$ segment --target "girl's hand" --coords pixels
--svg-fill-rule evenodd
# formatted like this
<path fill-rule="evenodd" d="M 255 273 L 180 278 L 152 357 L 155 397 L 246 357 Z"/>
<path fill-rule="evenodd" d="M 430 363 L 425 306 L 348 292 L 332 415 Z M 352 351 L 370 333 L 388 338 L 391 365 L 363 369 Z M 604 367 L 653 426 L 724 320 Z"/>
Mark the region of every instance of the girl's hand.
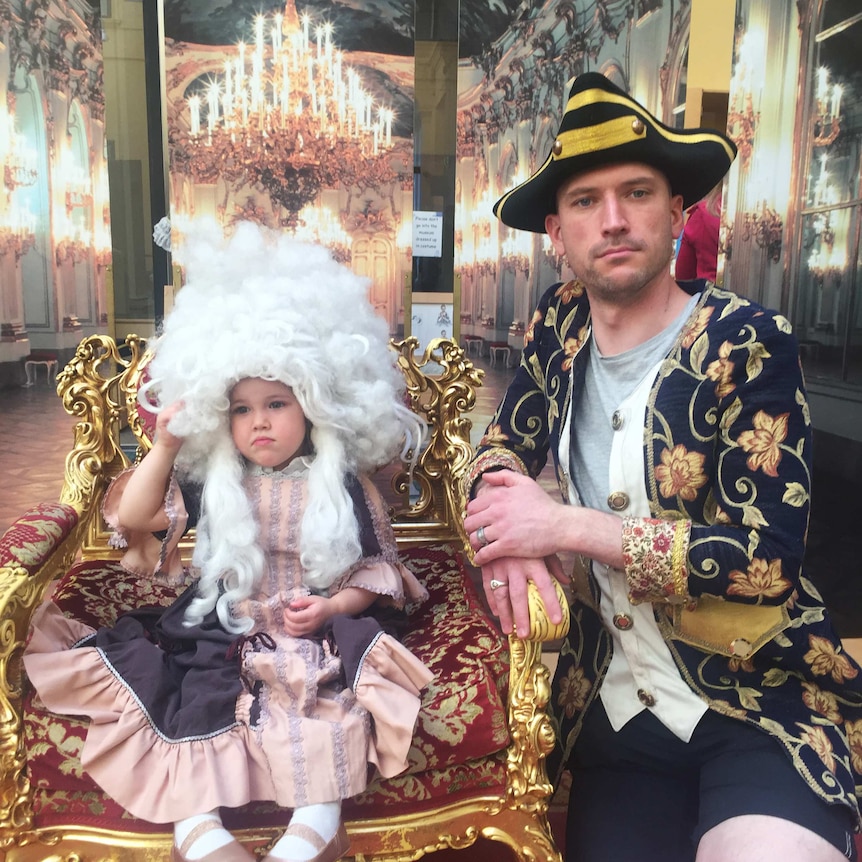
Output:
<path fill-rule="evenodd" d="M 311 595 L 294 597 L 284 610 L 283 615 L 285 629 L 288 635 L 295 637 L 306 637 L 314 634 L 321 630 L 330 617 L 336 612 L 332 605 L 332 600 L 326 597 Z"/>
<path fill-rule="evenodd" d="M 171 404 L 157 414 L 155 442 L 174 452 L 178 451 L 181 447 L 183 443 L 183 438 L 176 436 L 169 431 L 167 426 L 173 417 L 183 408 L 184 405 L 182 401 Z"/>

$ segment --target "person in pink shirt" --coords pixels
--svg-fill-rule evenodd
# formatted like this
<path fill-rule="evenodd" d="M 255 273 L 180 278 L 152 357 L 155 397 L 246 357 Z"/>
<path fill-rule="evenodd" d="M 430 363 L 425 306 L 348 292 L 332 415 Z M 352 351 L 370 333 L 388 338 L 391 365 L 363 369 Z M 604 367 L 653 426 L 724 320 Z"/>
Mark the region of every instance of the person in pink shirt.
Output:
<path fill-rule="evenodd" d="M 675 278 L 679 281 L 698 279 L 705 279 L 715 283 L 716 277 L 721 201 L 721 185 L 712 189 L 707 196 L 690 208 L 689 213 L 681 239 L 675 266 Z"/>

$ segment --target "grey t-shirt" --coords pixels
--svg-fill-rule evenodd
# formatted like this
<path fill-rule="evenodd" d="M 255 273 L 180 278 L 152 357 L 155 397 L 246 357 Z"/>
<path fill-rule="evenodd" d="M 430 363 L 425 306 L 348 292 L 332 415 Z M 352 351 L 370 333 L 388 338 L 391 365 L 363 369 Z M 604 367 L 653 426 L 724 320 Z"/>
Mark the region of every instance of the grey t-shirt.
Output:
<path fill-rule="evenodd" d="M 609 468 L 614 430 L 612 423 L 614 411 L 634 390 L 642 380 L 670 350 L 698 301 L 700 293 L 690 299 L 681 313 L 669 326 L 645 342 L 621 354 L 605 357 L 600 354 L 594 338 L 590 340 L 588 357 L 585 365 L 583 386 L 579 397 L 572 407 L 570 442 L 570 471 L 582 504 L 588 507 L 606 511 L 609 492 Z"/>

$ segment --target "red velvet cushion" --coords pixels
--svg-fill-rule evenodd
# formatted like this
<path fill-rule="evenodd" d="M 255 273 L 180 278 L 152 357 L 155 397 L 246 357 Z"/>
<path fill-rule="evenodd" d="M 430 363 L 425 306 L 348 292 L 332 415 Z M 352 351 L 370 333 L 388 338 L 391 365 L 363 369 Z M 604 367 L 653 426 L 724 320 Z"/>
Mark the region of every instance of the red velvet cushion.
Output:
<path fill-rule="evenodd" d="M 42 503 L 31 509 L 13 523 L 7 531 L 0 536 L 0 566 L 22 566 L 31 574 L 37 571 L 46 561 L 55 548 L 65 539 L 78 523 L 78 512 L 71 506 L 59 503 Z"/>
<path fill-rule="evenodd" d="M 403 814 L 446 799 L 452 801 L 476 788 L 499 793 L 505 785 L 508 736 L 504 703 L 508 674 L 507 644 L 486 616 L 457 552 L 442 545 L 405 551 L 403 560 L 427 586 L 431 598 L 411 615 L 409 631 L 403 641 L 437 676 L 426 689 L 406 772 L 390 780 L 375 779 L 366 791 L 345 805 L 346 816 L 372 817 L 389 813 L 395 800 Z M 72 822 L 108 828 L 146 831 L 155 827 L 134 819 L 101 792 L 81 769 L 79 757 L 86 731 L 86 721 L 50 714 L 32 693 L 27 698 L 24 717 L 30 779 L 34 787 L 37 823 L 41 826 Z M 99 561 L 76 564 L 57 586 L 53 597 L 64 612 L 94 626 L 112 623 L 118 613 L 146 604 L 169 604 L 176 594 L 169 588 L 130 576 L 115 563 Z M 230 819 L 233 826 L 286 822 L 285 813 L 269 803 L 259 803 L 233 813 Z"/>

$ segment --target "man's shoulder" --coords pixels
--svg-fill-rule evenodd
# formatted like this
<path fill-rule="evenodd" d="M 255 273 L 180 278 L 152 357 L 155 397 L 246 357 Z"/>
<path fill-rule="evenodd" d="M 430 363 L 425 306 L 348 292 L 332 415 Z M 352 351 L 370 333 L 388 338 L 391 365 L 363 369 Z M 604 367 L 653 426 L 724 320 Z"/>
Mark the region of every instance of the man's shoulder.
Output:
<path fill-rule="evenodd" d="M 734 327 L 749 325 L 757 329 L 773 327 L 784 333 L 791 333 L 792 327 L 788 320 L 776 310 L 765 307 L 733 292 L 710 285 L 705 288 L 702 307 L 711 310 L 709 324 L 712 329 L 723 326 Z"/>

